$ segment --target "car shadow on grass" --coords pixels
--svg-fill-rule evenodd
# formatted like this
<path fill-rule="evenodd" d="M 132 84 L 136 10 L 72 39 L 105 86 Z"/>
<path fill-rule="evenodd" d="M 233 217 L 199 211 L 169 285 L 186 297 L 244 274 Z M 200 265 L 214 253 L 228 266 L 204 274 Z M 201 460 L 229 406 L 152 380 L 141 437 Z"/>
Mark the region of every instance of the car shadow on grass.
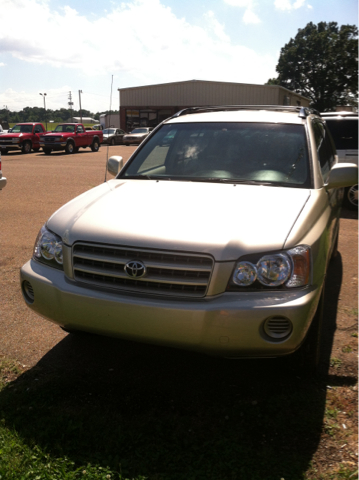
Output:
<path fill-rule="evenodd" d="M 323 426 L 327 384 L 350 385 L 356 381 L 352 377 L 328 376 L 329 362 L 336 322 L 336 309 L 342 276 L 340 253 L 329 267 L 326 296 L 323 375 L 319 377 L 304 376 L 288 359 L 244 360 L 224 360 L 188 352 L 89 335 L 69 335 L 44 356 L 39 363 L 0 392 L 0 415 L 8 427 L 15 430 L 27 445 L 36 445 L 53 458 L 65 457 L 76 463 L 73 469 L 93 465 L 110 468 L 115 478 L 138 478 L 142 475 L 152 480 L 195 479 L 296 480 L 303 478 L 317 449 Z"/>

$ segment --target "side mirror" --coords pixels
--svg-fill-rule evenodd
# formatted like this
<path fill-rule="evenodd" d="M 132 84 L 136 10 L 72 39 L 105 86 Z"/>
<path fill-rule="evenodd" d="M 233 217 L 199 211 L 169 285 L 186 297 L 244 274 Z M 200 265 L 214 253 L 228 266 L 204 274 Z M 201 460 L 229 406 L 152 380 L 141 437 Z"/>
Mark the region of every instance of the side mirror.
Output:
<path fill-rule="evenodd" d="M 328 183 L 324 186 L 328 189 L 335 188 L 340 188 L 354 185 L 358 183 L 358 166 L 354 164 L 348 163 L 340 163 L 334 165 L 330 173 Z"/>
<path fill-rule="evenodd" d="M 113 156 L 109 158 L 107 166 L 107 169 L 109 173 L 115 176 L 119 173 L 123 166 L 123 158 L 120 156 Z"/>

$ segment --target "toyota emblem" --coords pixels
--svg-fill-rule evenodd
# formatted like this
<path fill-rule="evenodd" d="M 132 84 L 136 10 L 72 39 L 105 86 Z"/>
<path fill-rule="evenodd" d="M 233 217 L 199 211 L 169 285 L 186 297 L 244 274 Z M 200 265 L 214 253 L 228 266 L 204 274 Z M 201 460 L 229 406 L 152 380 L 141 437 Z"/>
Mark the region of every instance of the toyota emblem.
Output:
<path fill-rule="evenodd" d="M 128 261 L 124 267 L 124 269 L 127 275 L 132 278 L 140 278 L 144 276 L 146 272 L 146 268 L 145 266 L 142 262 L 138 261 Z"/>

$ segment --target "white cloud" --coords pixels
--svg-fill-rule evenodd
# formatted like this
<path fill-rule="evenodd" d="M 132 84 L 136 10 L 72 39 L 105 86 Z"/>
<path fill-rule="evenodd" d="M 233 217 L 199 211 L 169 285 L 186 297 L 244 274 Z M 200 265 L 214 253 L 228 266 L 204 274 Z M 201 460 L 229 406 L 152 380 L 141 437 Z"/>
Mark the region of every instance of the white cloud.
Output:
<path fill-rule="evenodd" d="M 210 27 L 218 38 L 221 40 L 225 42 L 229 42 L 230 40 L 229 36 L 224 32 L 224 26 L 218 22 L 218 21 L 215 17 L 213 12 L 209 10 L 204 16 L 206 19 Z"/>
<path fill-rule="evenodd" d="M 4 67 L 6 64 L 2 62 L 0 62 L 0 67 Z"/>
<path fill-rule="evenodd" d="M 169 7 L 162 5 L 160 0 L 129 0 L 113 7 L 108 3 L 107 8 L 114 8 L 110 13 L 103 13 L 95 18 L 91 15 L 86 17 L 65 4 L 61 9 L 53 9 L 46 0 L 3 0 L 0 12 L 0 52 L 24 62 L 56 68 L 55 77 L 60 80 L 64 72 L 72 71 L 86 77 L 88 82 L 95 77 L 107 78 L 112 74 L 119 79 L 122 87 L 197 79 L 260 84 L 275 75 L 274 68 L 278 58 L 258 54 L 252 49 L 232 42 L 212 11 L 205 13 L 205 26 L 194 25 L 181 18 L 176 17 Z M 245 19 L 246 23 L 258 23 L 259 19 L 252 10 L 252 2 L 248 0 L 226 0 L 246 8 Z M 6 22 L 5 18 L 17 18 L 17 26 L 13 28 L 13 22 Z M 118 82 L 113 88 L 118 88 Z"/>
<path fill-rule="evenodd" d="M 293 2 L 292 4 L 290 0 L 275 0 L 274 4 L 276 8 L 283 11 L 287 10 L 289 11 L 294 9 L 298 9 L 304 6 L 306 1 L 307 0 L 297 0 Z M 309 4 L 308 6 L 307 4 L 308 8 L 312 8 Z"/>
<path fill-rule="evenodd" d="M 261 21 L 257 14 L 254 11 L 254 4 L 253 0 L 223 0 L 224 2 L 225 3 L 231 6 L 236 7 L 243 8 L 247 9 L 245 11 L 242 19 L 245 24 L 257 24 L 261 23 Z"/>
<path fill-rule="evenodd" d="M 243 22 L 247 24 L 256 24 L 261 23 L 261 21 L 260 19 L 254 12 L 251 8 L 252 7 L 248 7 L 245 12 L 243 18 Z"/>

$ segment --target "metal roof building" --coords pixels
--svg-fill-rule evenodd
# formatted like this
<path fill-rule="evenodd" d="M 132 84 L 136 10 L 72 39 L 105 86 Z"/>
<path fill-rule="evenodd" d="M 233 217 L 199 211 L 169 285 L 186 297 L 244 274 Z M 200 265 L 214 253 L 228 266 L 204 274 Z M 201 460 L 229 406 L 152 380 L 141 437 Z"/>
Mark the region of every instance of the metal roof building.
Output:
<path fill-rule="evenodd" d="M 274 85 L 261 85 L 211 81 L 192 80 L 186 81 L 119 89 L 120 117 L 121 128 L 128 131 L 137 126 L 154 126 L 183 108 L 194 106 L 232 105 L 294 105 L 309 106 L 309 99 L 280 86 Z"/>

